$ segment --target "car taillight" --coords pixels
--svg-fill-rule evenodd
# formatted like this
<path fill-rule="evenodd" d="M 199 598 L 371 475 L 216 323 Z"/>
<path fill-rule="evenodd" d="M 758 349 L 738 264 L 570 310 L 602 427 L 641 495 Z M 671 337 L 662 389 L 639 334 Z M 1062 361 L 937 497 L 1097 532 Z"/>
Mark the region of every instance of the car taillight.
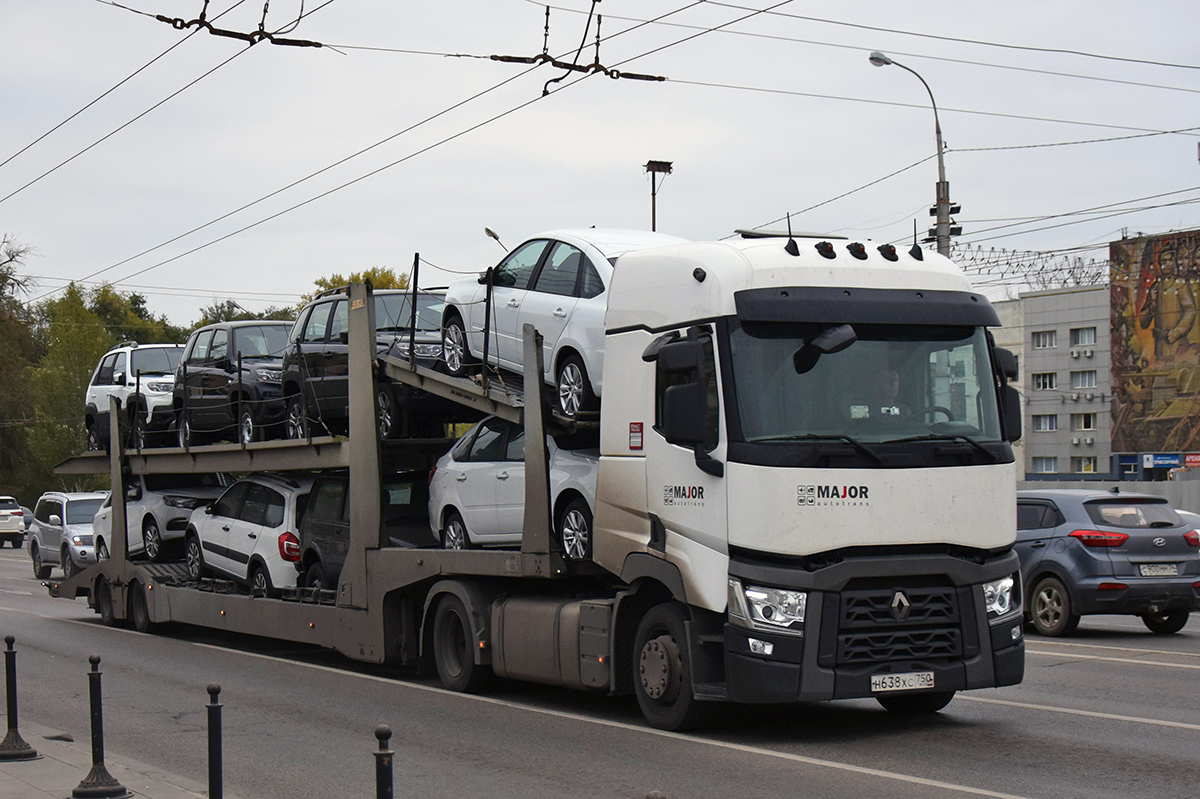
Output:
<path fill-rule="evenodd" d="M 16 510 L 11 512 L 11 515 L 21 517 L 23 517 L 23 511 L 21 510 Z"/>
<path fill-rule="evenodd" d="M 436 465 L 431 468 L 428 477 L 429 484 L 431 485 L 433 481 L 437 469 Z"/>
<path fill-rule="evenodd" d="M 1128 540 L 1128 534 L 1116 532 L 1108 532 L 1093 530 L 1076 530 L 1070 533 L 1070 537 L 1078 539 L 1085 545 L 1091 547 L 1120 547 Z"/>
<path fill-rule="evenodd" d="M 1193 530 L 1184 534 L 1185 539 L 1190 546 L 1200 547 L 1200 531 Z"/>
<path fill-rule="evenodd" d="M 292 532 L 285 532 L 279 535 L 278 542 L 279 552 L 282 559 L 288 562 L 298 562 L 300 558 L 300 546 L 297 538 Z"/>

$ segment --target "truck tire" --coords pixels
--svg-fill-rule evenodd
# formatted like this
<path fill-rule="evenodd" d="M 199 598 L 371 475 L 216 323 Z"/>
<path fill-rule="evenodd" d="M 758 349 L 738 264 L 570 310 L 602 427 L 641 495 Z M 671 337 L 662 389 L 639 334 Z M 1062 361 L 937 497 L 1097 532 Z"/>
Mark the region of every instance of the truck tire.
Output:
<path fill-rule="evenodd" d="M 592 512 L 583 498 L 574 498 L 564 509 L 558 521 L 557 530 L 562 553 L 565 558 L 572 560 L 586 560 L 592 557 Z"/>
<path fill-rule="evenodd" d="M 111 587 L 106 578 L 100 577 L 97 582 L 96 589 L 96 608 L 102 624 L 108 627 L 118 627 L 115 611 Z"/>
<path fill-rule="evenodd" d="M 151 621 L 148 606 L 145 587 L 138 581 L 130 584 L 129 599 L 129 616 L 136 631 L 145 634 L 153 634 L 158 626 Z"/>
<path fill-rule="evenodd" d="M 435 664 L 439 678 L 447 689 L 458 692 L 477 693 L 486 689 L 490 684 L 493 674 L 489 666 L 475 663 L 473 637 L 469 618 L 463 602 L 454 594 L 447 594 L 439 601 L 434 620 L 433 643 Z"/>
<path fill-rule="evenodd" d="M 1182 609 L 1156 613 L 1146 613 L 1141 616 L 1142 621 L 1149 630 L 1156 634 L 1171 634 L 1179 632 L 1188 623 L 1189 611 Z"/>
<path fill-rule="evenodd" d="M 33 569 L 36 579 L 46 579 L 50 577 L 52 567 L 43 563 L 40 550 L 36 543 L 31 544 L 31 556 Z"/>
<path fill-rule="evenodd" d="M 675 601 L 651 607 L 639 624 L 633 649 L 634 692 L 644 717 L 655 728 L 676 731 L 694 729 L 704 723 L 715 709 L 712 704 L 699 701 L 693 696 L 691 666 L 685 630 L 686 612 L 683 606 Z"/>
<path fill-rule="evenodd" d="M 1030 598 L 1030 612 L 1033 624 L 1039 634 L 1050 637 L 1067 636 L 1076 629 L 1080 620 L 1079 614 L 1073 613 L 1072 602 L 1066 588 L 1057 577 L 1047 576 L 1037 582 Z"/>
<path fill-rule="evenodd" d="M 884 696 L 876 697 L 877 701 L 890 713 L 905 715 L 912 715 L 929 714 L 939 711 L 948 705 L 955 695 L 953 691 L 916 694 Z"/>

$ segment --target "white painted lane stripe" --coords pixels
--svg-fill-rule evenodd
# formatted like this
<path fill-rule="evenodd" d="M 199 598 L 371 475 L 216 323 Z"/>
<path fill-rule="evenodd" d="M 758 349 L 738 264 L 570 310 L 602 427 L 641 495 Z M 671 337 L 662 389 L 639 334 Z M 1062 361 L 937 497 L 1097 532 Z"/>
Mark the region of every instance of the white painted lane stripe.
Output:
<path fill-rule="evenodd" d="M 567 712 L 535 708 L 508 701 L 483 696 L 453 692 L 440 687 L 428 686 L 307 663 L 256 653 L 244 652 L 210 644 L 194 643 L 195 646 L 328 672 L 344 676 L 352 676 L 404 688 L 415 689 L 529 712 L 645 734 L 683 742 L 697 744 L 764 757 L 778 759 L 949 791 L 998 799 L 1025 799 L 1015 795 L 893 772 L 766 749 L 666 731 L 615 721 L 592 718 Z"/>
<path fill-rule="evenodd" d="M 1061 658 L 1073 660 L 1090 660 L 1162 667 L 1169 668 L 1192 670 L 1200 670 L 1200 664 L 1192 664 L 1170 663 L 1142 659 L 1110 657 L 1063 652 L 1051 652 L 1026 649 L 1026 654 Z"/>
<path fill-rule="evenodd" d="M 1057 646 L 1133 652 L 1145 654 L 1153 654 L 1184 657 L 1200 658 L 1200 653 L 1174 651 L 1102 645 L 1077 643 L 1063 641 L 1037 640 L 1036 645 L 1041 646 Z"/>
<path fill-rule="evenodd" d="M 959 694 L 954 701 L 962 701 L 973 702 L 1072 715 L 1150 725 L 1200 731 L 1200 724 L 1195 724 L 1113 714 L 1054 706 L 1050 706 L 1006 700 L 992 699 Z"/>

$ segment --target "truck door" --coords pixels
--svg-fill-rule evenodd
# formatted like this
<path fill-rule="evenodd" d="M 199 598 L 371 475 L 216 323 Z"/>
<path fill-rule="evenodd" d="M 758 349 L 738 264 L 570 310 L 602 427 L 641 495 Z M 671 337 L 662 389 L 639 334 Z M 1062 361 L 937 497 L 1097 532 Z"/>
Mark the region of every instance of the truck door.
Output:
<path fill-rule="evenodd" d="M 681 368 L 677 358 L 665 357 L 661 350 L 657 363 L 655 385 L 656 403 L 654 426 L 644 435 L 647 481 L 647 502 L 650 513 L 658 517 L 666 531 L 665 541 L 656 542 L 652 531 L 651 547 L 667 552 L 689 544 L 679 541 L 680 537 L 711 550 L 726 552 L 728 547 L 726 534 L 727 512 L 724 478 L 705 471 L 698 465 L 697 452 L 708 458 L 723 457 L 718 382 L 712 337 L 707 331 L 693 329 L 694 342 L 699 344 L 700 360 Z M 690 420 L 707 440 L 697 446 L 668 442 L 667 437 L 667 415 L 680 409 L 671 405 L 668 394 L 677 387 L 696 386 L 704 397 L 702 417 Z M 671 346 L 678 346 L 690 342 L 681 341 Z"/>

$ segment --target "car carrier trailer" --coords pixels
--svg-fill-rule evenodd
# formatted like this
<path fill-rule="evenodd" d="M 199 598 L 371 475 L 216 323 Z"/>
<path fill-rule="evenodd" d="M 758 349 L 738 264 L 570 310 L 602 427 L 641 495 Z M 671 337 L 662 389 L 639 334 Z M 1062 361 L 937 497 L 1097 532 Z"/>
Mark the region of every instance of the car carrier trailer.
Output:
<path fill-rule="evenodd" d="M 601 450 L 591 561 L 565 560 L 553 533 L 545 436 L 553 424 L 542 396 L 542 343 L 530 325 L 524 329 L 524 396 L 492 381 L 455 378 L 376 352 L 370 286 L 350 286 L 349 438 L 120 452 L 71 458 L 60 471 L 111 473 L 114 529 L 123 529 L 125 474 L 349 468 L 351 479 L 350 551 L 335 591 L 289 590 L 280 598 L 251 596 L 222 581 L 191 581 L 182 565 L 131 563 L 117 535 L 109 560 L 49 586 L 52 596 L 85 597 L 109 625 L 128 618 L 138 630 L 175 622 L 325 646 L 358 660 L 432 667 L 453 691 L 483 691 L 493 676 L 635 696 L 650 725 L 667 729 L 693 728 L 720 702 L 775 703 L 872 696 L 895 712 L 933 712 L 945 706 L 957 691 L 1014 684 L 1023 678 L 1024 648 L 1015 531 L 1015 480 L 1011 445 L 1021 435 L 1011 355 L 995 347 L 985 327 L 999 324 L 994 312 L 946 258 L 850 244 L 755 238 L 747 241 L 680 245 L 622 256 L 614 272 L 606 321 L 605 370 L 610 377 L 599 415 Z M 408 549 L 386 545 L 379 510 L 381 468 L 426 466 L 449 441 L 377 441 L 372 386 L 376 378 L 399 381 L 525 425 L 526 491 L 521 550 Z M 837 383 L 859 377 L 869 360 L 837 368 L 843 350 L 873 357 L 884 346 L 909 354 L 910 375 L 929 384 L 914 391 L 924 434 L 858 440 L 859 431 L 888 427 L 907 414 L 896 401 L 859 400 L 819 418 Z M 748 431 L 800 413 L 805 423 L 844 426 L 757 439 Z M 746 396 L 770 399 L 762 408 L 746 404 Z"/>

